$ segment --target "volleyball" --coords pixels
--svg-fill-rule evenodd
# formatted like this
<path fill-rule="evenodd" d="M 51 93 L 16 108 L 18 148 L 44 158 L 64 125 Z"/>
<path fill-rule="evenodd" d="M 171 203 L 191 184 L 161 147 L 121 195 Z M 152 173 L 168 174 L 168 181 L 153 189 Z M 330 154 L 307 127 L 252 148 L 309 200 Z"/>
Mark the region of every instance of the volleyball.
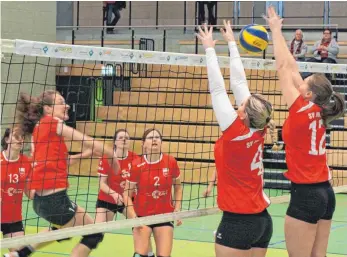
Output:
<path fill-rule="evenodd" d="M 255 24 L 250 24 L 252 25 L 248 25 L 242 29 L 239 35 L 239 43 L 240 41 L 241 48 L 247 52 L 253 53 L 257 53 L 261 52 L 267 48 L 269 39 L 269 36 L 266 29 L 263 26 Z"/>

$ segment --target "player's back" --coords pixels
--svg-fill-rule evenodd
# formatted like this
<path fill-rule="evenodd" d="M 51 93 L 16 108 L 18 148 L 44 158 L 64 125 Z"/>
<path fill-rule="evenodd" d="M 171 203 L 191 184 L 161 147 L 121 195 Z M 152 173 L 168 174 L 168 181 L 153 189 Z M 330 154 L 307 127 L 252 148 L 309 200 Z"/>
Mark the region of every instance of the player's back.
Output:
<path fill-rule="evenodd" d="M 221 138 L 216 142 L 215 149 L 215 155 L 216 167 L 218 174 L 218 205 L 221 210 L 236 213 L 241 213 L 245 214 L 252 213 L 261 213 L 269 204 L 269 200 L 263 192 L 263 174 L 264 170 L 262 161 L 263 157 L 263 151 L 265 130 L 260 130 L 250 129 L 238 118 L 223 134 Z"/>
<path fill-rule="evenodd" d="M 312 102 L 306 101 L 303 97 L 299 96 L 289 110 L 289 116 L 285 122 L 283 128 L 283 138 L 285 143 L 286 159 L 288 170 L 284 175 L 293 182 L 297 183 L 306 184 L 324 182 L 330 179 L 329 169 L 327 165 L 326 144 L 326 130 L 321 117 L 321 108 Z"/>

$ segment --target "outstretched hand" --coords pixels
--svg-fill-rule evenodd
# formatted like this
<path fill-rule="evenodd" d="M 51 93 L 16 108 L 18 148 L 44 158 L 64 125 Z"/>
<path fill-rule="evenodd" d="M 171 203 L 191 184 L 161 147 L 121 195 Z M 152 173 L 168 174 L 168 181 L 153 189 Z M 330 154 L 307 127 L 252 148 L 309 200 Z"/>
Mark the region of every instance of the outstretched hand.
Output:
<path fill-rule="evenodd" d="M 199 28 L 199 33 L 196 34 L 196 35 L 201 41 L 205 49 L 210 48 L 214 48 L 217 41 L 218 40 L 213 40 L 213 28 L 211 25 L 210 29 L 208 29 L 206 24 L 203 25 L 203 30 L 199 25 L 198 30 Z"/>
<path fill-rule="evenodd" d="M 232 30 L 230 21 L 229 20 L 227 21 L 223 20 L 224 28 L 225 29 L 221 28 L 220 30 L 223 37 L 225 41 L 230 42 L 235 41 L 234 35 Z"/>
<path fill-rule="evenodd" d="M 267 22 L 271 30 L 272 31 L 277 30 L 281 30 L 282 26 L 283 19 L 280 18 L 276 12 L 273 6 L 270 6 L 267 11 L 267 16 L 263 15 L 263 17 Z"/>

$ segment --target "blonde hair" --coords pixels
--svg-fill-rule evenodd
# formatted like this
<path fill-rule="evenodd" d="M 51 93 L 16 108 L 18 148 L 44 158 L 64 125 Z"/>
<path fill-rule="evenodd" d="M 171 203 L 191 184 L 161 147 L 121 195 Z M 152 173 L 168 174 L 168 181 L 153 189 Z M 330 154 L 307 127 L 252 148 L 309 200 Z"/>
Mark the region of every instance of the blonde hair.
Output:
<path fill-rule="evenodd" d="M 272 110 L 273 112 L 272 104 L 263 97 L 262 95 L 258 94 L 253 94 L 249 99 L 246 105 L 245 110 L 247 114 L 251 128 L 262 129 L 263 129 L 268 126 L 270 134 L 272 143 L 275 144 L 277 143 L 276 128 L 276 124 L 274 120 L 272 118 Z"/>
<path fill-rule="evenodd" d="M 269 122 L 270 122 L 272 113 L 272 106 L 270 102 L 265 99 L 262 95 L 258 94 L 253 94 L 249 99 L 246 105 L 245 110 L 247 114 L 251 128 L 262 129 L 264 129 Z"/>

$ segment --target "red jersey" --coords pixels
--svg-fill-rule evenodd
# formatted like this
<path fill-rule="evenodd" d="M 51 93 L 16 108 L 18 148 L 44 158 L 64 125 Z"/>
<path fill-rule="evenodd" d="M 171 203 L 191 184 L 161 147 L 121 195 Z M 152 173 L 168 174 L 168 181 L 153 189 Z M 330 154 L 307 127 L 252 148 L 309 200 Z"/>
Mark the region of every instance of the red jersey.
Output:
<path fill-rule="evenodd" d="M 98 173 L 102 176 L 108 176 L 108 184 L 111 189 L 115 191 L 119 194 L 123 194 L 125 186 L 126 181 L 130 176 L 130 171 L 131 163 L 139 157 L 135 153 L 128 151 L 128 156 L 123 159 L 118 159 L 120 166 L 120 171 L 116 176 L 110 166 L 108 160 L 109 159 L 107 156 L 103 156 L 100 160 L 98 168 Z M 101 190 L 99 192 L 98 199 L 111 203 L 116 204 L 116 203 L 112 197 Z"/>
<path fill-rule="evenodd" d="M 154 163 L 149 163 L 144 155 L 140 158 L 139 158 L 132 163 L 130 172 L 129 183 L 137 183 L 137 194 L 134 203 L 134 207 L 135 211 L 138 216 L 146 216 L 167 213 L 173 212 L 174 208 L 172 200 L 172 187 L 174 184 L 174 180 L 180 177 L 180 170 L 174 157 L 162 153 L 160 160 Z"/>
<path fill-rule="evenodd" d="M 63 137 L 57 134 L 57 126 L 60 119 L 50 116 L 44 116 L 35 127 L 32 136 L 32 156 L 34 163 L 33 174 L 31 184 L 31 189 L 51 189 L 68 188 L 67 169 L 68 151 Z"/>
<path fill-rule="evenodd" d="M 12 161 L 7 160 L 5 154 L 1 152 L 1 223 L 12 223 L 22 221 L 22 202 L 23 194 L 25 187 L 26 180 L 31 171 L 31 161 L 24 155 L 20 155 L 18 159 Z"/>
<path fill-rule="evenodd" d="M 218 192 L 217 200 L 219 208 L 224 211 L 242 214 L 253 214 L 262 212 L 270 203 L 269 199 L 263 191 L 263 174 L 264 170 L 262 161 L 264 144 L 265 130 L 256 130 L 248 128 L 238 117 L 229 127 L 217 141 L 215 145 L 215 160 L 218 177 L 218 182 L 217 186 Z"/>
<path fill-rule="evenodd" d="M 286 159 L 288 170 L 284 175 L 290 180 L 295 183 L 302 184 L 307 184 L 324 182 L 330 180 L 331 176 L 327 162 L 327 156 L 325 148 L 326 144 L 326 130 L 321 117 L 321 108 L 312 102 L 307 101 L 301 96 L 299 96 L 289 109 L 289 115 L 283 126 L 282 135 L 285 143 Z"/>

